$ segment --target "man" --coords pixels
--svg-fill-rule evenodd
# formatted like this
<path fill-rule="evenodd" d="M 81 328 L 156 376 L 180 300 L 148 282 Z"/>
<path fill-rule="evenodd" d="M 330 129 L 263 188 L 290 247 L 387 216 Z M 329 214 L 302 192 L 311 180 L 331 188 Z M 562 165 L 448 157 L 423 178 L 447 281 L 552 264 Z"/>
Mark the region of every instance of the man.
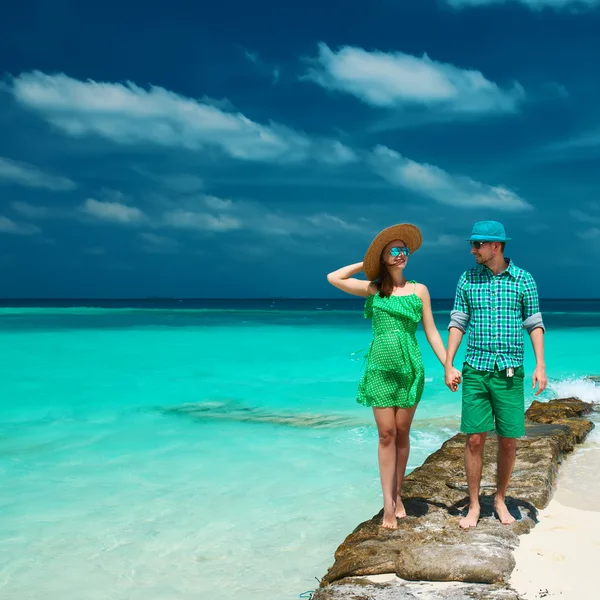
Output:
<path fill-rule="evenodd" d="M 470 326 L 463 375 L 461 432 L 466 433 L 465 463 L 470 501 L 468 513 L 459 523 L 465 529 L 477 526 L 480 512 L 479 496 L 484 446 L 488 431 L 495 430 L 498 436 L 497 489 L 494 504 L 500 522 L 507 525 L 515 520 L 506 507 L 505 498 L 516 455 L 516 438 L 525 435 L 524 410 L 523 328 L 529 333 L 536 359 L 536 365 L 532 379 L 532 387 L 538 386 L 537 395 L 545 389 L 547 382 L 544 360 L 544 337 L 545 329 L 540 311 L 537 287 L 531 274 L 515 265 L 510 259 L 504 257 L 505 244 L 509 239 L 502 224 L 494 221 L 482 221 L 474 225 L 469 241 L 477 266 L 463 273 L 458 283 L 454 306 L 450 318 L 445 378 L 446 385 L 454 392 L 458 386 L 453 380 L 453 361 L 464 334 Z"/>

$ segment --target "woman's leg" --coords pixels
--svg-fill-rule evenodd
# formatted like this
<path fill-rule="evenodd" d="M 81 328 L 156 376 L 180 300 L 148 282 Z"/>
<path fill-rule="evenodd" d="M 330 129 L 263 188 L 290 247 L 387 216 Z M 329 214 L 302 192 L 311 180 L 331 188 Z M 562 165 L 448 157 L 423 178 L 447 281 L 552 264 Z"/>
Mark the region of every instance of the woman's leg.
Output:
<path fill-rule="evenodd" d="M 395 500 L 397 487 L 396 478 L 397 469 L 396 464 L 397 455 L 396 446 L 396 421 L 395 416 L 396 408 L 392 407 L 380 408 L 374 408 L 373 410 L 378 430 L 379 437 L 378 456 L 380 476 L 383 495 L 384 506 L 383 527 L 394 529 L 397 528 L 395 513 Z"/>
<path fill-rule="evenodd" d="M 396 467 L 397 470 L 396 477 L 397 486 L 395 500 L 395 515 L 398 519 L 406 517 L 406 512 L 401 497 L 401 488 L 408 460 L 410 448 L 410 429 L 417 405 L 414 406 L 410 408 L 397 408 L 395 416 L 396 434 L 396 450 L 397 454 Z"/>

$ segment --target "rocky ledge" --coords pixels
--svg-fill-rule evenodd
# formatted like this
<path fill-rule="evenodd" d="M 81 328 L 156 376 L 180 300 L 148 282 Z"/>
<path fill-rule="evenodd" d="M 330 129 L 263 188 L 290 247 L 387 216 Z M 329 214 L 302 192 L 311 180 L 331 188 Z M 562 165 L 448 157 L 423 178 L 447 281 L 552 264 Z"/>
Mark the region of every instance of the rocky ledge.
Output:
<path fill-rule="evenodd" d="M 593 411 L 593 405 L 573 398 L 543 402 L 534 401 L 527 411 L 527 435 L 518 441 L 517 458 L 506 504 L 517 520 L 512 524 L 503 527 L 495 517 L 493 510 L 497 440 L 492 434 L 486 443 L 482 481 L 482 515 L 477 528 L 464 531 L 457 525 L 460 517 L 465 514 L 468 500 L 463 458 L 465 435 L 459 434 L 448 440 L 419 467 L 406 477 L 403 487 L 403 497 L 408 517 L 398 521 L 397 531 L 380 528 L 382 511 L 368 521 L 362 523 L 344 540 L 335 553 L 335 561 L 321 581 L 321 587 L 314 593 L 313 600 L 368 600 L 446 598 L 519 598 L 506 584 L 515 565 L 512 552 L 519 542 L 519 536 L 530 531 L 537 523 L 537 511 L 547 506 L 552 496 L 555 479 L 563 456 L 584 440 L 595 425 L 583 416 Z M 396 574 L 390 581 L 374 582 L 364 576 Z M 439 584 L 427 584 L 422 582 L 457 582 L 441 588 Z"/>

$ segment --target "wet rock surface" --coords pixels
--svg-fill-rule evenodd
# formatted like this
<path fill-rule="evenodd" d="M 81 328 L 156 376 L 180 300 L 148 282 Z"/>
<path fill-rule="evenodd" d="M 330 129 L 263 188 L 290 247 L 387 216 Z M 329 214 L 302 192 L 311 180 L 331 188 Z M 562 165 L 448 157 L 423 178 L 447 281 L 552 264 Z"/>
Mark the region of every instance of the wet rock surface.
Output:
<path fill-rule="evenodd" d="M 482 512 L 477 528 L 464 531 L 457 524 L 466 511 L 468 500 L 464 463 L 464 445 L 467 437 L 460 433 L 449 439 L 418 468 L 405 478 L 403 496 L 407 517 L 398 521 L 398 530 L 381 528 L 382 511 L 369 520 L 360 524 L 344 541 L 335 552 L 335 561 L 321 581 L 321 587 L 314 596 L 314 600 L 412 598 L 518 598 L 506 585 L 515 564 L 512 552 L 519 542 L 519 536 L 530 531 L 537 523 L 537 511 L 547 506 L 552 496 L 554 483 L 562 458 L 587 436 L 595 425 L 583 416 L 593 411 L 593 405 L 572 398 L 543 402 L 534 401 L 527 413 L 527 436 L 518 440 L 516 461 L 506 503 L 516 520 L 513 524 L 503 526 L 495 516 L 493 505 L 495 489 L 497 437 L 489 434 L 485 448 L 481 498 Z M 428 595 L 427 584 L 422 582 L 463 582 L 462 595 Z M 357 576 L 375 575 L 393 572 L 406 582 L 374 583 L 367 580 L 355 581 Z M 489 595 L 467 595 L 473 593 Z"/>
<path fill-rule="evenodd" d="M 482 600 L 521 600 L 515 591 L 503 585 L 469 584 L 456 582 L 444 584 L 433 584 L 429 582 L 412 582 L 394 581 L 382 583 L 372 582 L 365 578 L 348 578 L 319 590 L 313 596 L 313 600 L 469 600 L 473 599 Z"/>

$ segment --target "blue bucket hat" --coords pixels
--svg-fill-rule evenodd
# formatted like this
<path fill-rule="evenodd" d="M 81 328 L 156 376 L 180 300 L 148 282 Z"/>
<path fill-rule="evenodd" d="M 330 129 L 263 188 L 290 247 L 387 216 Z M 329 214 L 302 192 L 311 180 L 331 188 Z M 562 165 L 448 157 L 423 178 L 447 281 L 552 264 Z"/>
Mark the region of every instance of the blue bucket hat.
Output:
<path fill-rule="evenodd" d="M 507 237 L 505 231 L 504 226 L 500 223 L 496 221 L 481 221 L 474 224 L 472 230 L 471 235 L 468 239 L 468 241 L 492 241 L 505 242 L 510 240 L 511 238 Z"/>

